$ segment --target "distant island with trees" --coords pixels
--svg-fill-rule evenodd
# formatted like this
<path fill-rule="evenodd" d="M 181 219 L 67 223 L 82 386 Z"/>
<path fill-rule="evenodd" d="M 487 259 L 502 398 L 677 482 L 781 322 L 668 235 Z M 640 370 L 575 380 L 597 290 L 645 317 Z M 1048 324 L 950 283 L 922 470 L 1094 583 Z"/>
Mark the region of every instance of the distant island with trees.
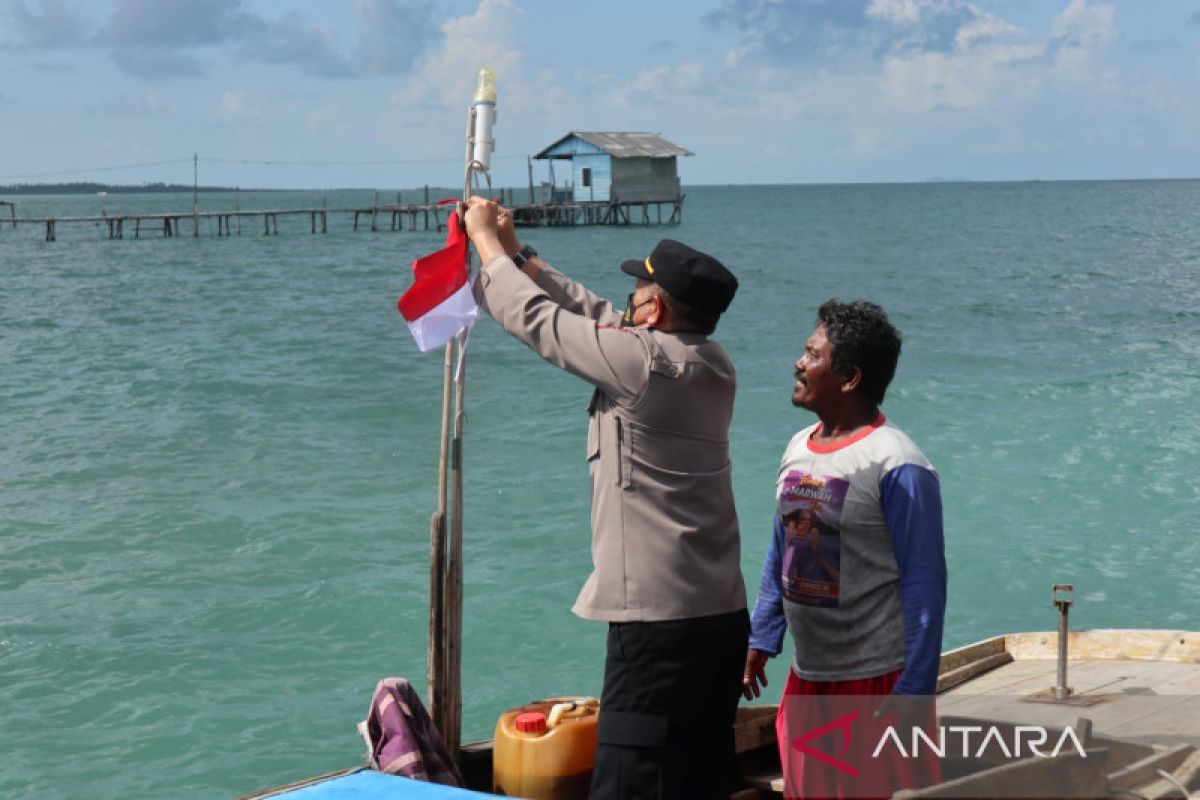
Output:
<path fill-rule="evenodd" d="M 189 185 L 156 182 L 137 185 L 118 185 L 93 182 L 69 182 L 64 183 L 0 185 L 0 195 L 40 195 L 63 194 L 95 194 L 99 193 L 116 194 L 167 193 L 181 193 L 193 191 L 193 186 Z M 234 187 L 198 186 L 195 191 L 204 193 L 213 192 L 226 192 L 239 191 Z"/>

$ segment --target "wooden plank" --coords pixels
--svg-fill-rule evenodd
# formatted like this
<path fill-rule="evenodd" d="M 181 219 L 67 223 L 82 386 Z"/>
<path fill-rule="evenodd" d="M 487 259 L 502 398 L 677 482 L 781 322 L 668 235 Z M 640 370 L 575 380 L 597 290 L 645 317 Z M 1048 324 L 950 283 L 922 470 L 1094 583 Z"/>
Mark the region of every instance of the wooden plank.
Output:
<path fill-rule="evenodd" d="M 1108 795 L 1105 771 L 1106 755 L 1102 750 L 1089 750 L 1085 759 L 1075 753 L 1048 758 L 1033 758 L 1016 761 L 922 789 L 900 791 L 893 794 L 893 800 L 915 800 L 919 798 L 1010 797 L 1104 797 Z"/>
<path fill-rule="evenodd" d="M 365 767 L 359 766 L 330 772 L 324 774 L 269 789 L 249 795 L 242 796 L 241 800 L 260 800 L 291 792 L 304 787 L 321 783 L 334 778 L 352 774 L 361 771 Z"/>
<path fill-rule="evenodd" d="M 978 677 L 982 674 L 1013 662 L 1013 657 L 1008 652 L 1000 652 L 980 658 L 976 660 L 953 669 L 941 673 L 938 678 L 936 692 L 941 693 L 953 687 Z"/>
<path fill-rule="evenodd" d="M 491 792 L 493 788 L 493 740 L 489 739 L 484 741 L 469 743 L 462 746 L 459 751 L 458 764 L 465 783 L 465 787 L 478 791 Z"/>
<path fill-rule="evenodd" d="M 734 727 L 735 752 L 740 753 L 775 744 L 777 740 L 776 735 L 775 722 L 778 711 L 778 705 L 764 705 L 760 706 L 740 706 L 737 710 Z"/>
<path fill-rule="evenodd" d="M 1193 790 L 1200 789 L 1200 752 L 1194 752 L 1179 767 L 1168 773 L 1169 779 L 1160 776 L 1149 783 L 1136 786 L 1132 791 L 1146 800 L 1163 800 L 1189 795 Z"/>
<path fill-rule="evenodd" d="M 1170 661 L 1200 663 L 1200 633 L 1174 630 L 1095 629 L 1070 632 L 1068 639 L 1068 653 L 1071 660 L 1082 659 L 1091 660 L 1112 659 Z M 1058 637 L 1056 632 L 1037 632 L 1006 635 L 1006 647 L 1017 660 L 1034 659 L 1053 659 L 1057 657 Z"/>
<path fill-rule="evenodd" d="M 1110 789 L 1117 790 L 1128 790 L 1158 778 L 1157 770 L 1172 771 L 1184 763 L 1196 751 L 1192 745 L 1181 744 L 1114 771 L 1108 777 Z"/>
<path fill-rule="evenodd" d="M 942 654 L 939 667 L 939 672 L 944 673 L 961 667 L 981 659 L 1000 653 L 1006 652 L 1004 635 L 992 638 L 947 651 Z"/>

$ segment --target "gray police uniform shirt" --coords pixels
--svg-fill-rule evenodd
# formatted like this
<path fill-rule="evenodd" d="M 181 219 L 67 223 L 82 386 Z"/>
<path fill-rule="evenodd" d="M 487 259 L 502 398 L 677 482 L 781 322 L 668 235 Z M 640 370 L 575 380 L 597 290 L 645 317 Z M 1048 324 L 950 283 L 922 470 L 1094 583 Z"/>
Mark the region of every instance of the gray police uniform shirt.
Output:
<path fill-rule="evenodd" d="M 506 256 L 496 257 L 483 266 L 475 285 L 476 301 L 507 331 L 548 361 L 597 387 L 588 409 L 587 457 L 590 477 L 593 570 L 572 609 L 579 617 L 612 622 L 687 619 L 733 612 L 747 607 L 740 565 L 740 536 L 732 488 L 728 442 L 736 385 L 735 370 L 723 346 L 703 335 L 619 327 L 620 315 L 610 303 L 546 265 L 533 281 Z"/>

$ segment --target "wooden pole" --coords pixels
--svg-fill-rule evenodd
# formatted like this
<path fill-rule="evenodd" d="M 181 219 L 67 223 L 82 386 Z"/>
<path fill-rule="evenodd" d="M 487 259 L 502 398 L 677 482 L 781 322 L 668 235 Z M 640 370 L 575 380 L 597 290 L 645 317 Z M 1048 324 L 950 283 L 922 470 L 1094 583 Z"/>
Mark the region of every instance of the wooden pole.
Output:
<path fill-rule="evenodd" d="M 430 609 L 427 672 L 430 713 L 435 725 L 448 745 L 445 692 L 446 661 L 445 656 L 445 592 L 447 516 L 450 434 L 450 415 L 452 391 L 453 341 L 445 346 L 441 424 L 438 493 L 438 506 L 431 519 L 430 594 Z"/>
<path fill-rule="evenodd" d="M 442 708 L 443 726 L 441 732 L 451 754 L 457 760 L 459 752 L 461 728 L 461 681 L 462 529 L 463 525 L 462 454 L 463 393 L 465 372 L 464 355 L 456 337 L 448 346 L 453 348 L 460 362 L 453 378 L 455 408 L 452 439 L 450 445 L 449 501 L 451 510 L 446 547 L 446 567 L 443 584 L 443 599 L 445 614 L 443 621 L 444 649 L 444 666 Z M 472 172 L 474 108 L 468 110 L 463 195 L 464 204 L 469 198 Z M 468 271 L 470 266 L 470 250 L 468 246 L 466 257 Z"/>
<path fill-rule="evenodd" d="M 439 480 L 442 497 L 448 500 L 450 513 L 435 513 L 432 527 L 450 525 L 446 535 L 444 570 L 440 586 L 441 623 L 437 635 L 441 637 L 439 651 L 434 648 L 433 614 L 437 605 L 431 601 L 430 666 L 438 665 L 442 673 L 430 680 L 441 690 L 435 693 L 431 687 L 431 714 L 451 754 L 457 761 L 461 739 L 462 698 L 461 685 L 463 574 L 463 437 L 465 417 L 465 353 L 462 334 L 447 344 L 444 374 L 443 410 L 443 447 L 447 436 L 449 397 L 454 396 L 453 432 L 449 444 L 449 474 L 443 471 Z M 470 198 L 473 173 L 481 167 L 473 160 L 476 107 L 472 106 L 468 111 L 463 195 L 464 204 Z M 454 354 L 459 360 L 452 376 L 450 366 Z M 435 546 L 434 561 L 439 560 L 443 551 Z M 470 269 L 471 252 L 468 247 L 465 268 Z M 431 580 L 431 593 L 436 591 Z M 443 468 L 446 453 L 443 449 Z"/>
<path fill-rule="evenodd" d="M 451 500 L 453 512 L 447 545 L 446 593 L 446 698 L 448 725 L 444 735 L 450 744 L 450 751 L 457 761 L 461 737 L 462 699 L 461 680 L 462 638 L 463 570 L 462 560 L 463 548 L 463 452 L 465 353 L 456 339 L 455 347 L 459 361 L 455 383 L 455 414 L 453 440 L 451 444 Z"/>
<path fill-rule="evenodd" d="M 194 153 L 193 161 L 194 165 L 193 198 L 193 238 L 198 238 L 198 219 L 197 215 L 198 207 L 198 155 Z"/>

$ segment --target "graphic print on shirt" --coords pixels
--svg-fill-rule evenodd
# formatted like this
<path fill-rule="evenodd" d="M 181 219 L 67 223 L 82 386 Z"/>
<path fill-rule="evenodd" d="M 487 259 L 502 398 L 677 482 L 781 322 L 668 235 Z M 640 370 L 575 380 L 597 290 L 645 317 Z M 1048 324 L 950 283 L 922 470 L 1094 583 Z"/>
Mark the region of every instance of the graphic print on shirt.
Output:
<path fill-rule="evenodd" d="M 784 527 L 785 539 L 781 578 L 784 598 L 794 602 L 825 607 L 838 607 L 840 591 L 840 521 L 849 484 L 848 480 L 828 476 L 820 477 L 792 469 L 785 477 L 778 501 L 778 513 Z"/>

